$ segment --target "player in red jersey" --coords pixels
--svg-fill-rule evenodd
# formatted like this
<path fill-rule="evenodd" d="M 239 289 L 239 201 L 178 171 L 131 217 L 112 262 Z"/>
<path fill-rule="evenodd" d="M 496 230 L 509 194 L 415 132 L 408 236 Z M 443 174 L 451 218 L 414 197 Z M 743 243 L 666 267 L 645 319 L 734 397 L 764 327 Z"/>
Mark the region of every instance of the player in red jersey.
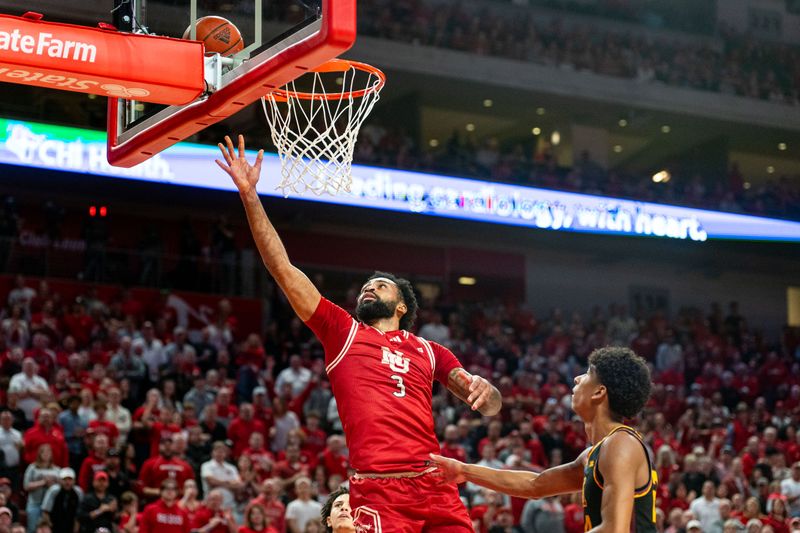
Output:
<path fill-rule="evenodd" d="M 187 512 L 178 505 L 177 497 L 178 493 L 177 483 L 172 479 L 162 481 L 160 492 L 161 498 L 155 502 L 145 507 L 139 528 L 139 533 L 189 533 L 192 529 Z"/>
<path fill-rule="evenodd" d="M 237 154 L 230 137 L 225 138 L 226 146 L 219 144 L 224 160 L 216 163 L 230 175 L 239 190 L 253 236 L 265 265 L 286 296 L 298 317 L 310 327 L 324 345 L 326 369 L 338 407 L 350 453 L 350 463 L 357 473 L 350 479 L 351 500 L 357 525 L 375 532 L 472 532 L 471 521 L 458 495 L 457 486 L 430 475 L 429 454 L 439 452 L 432 412 L 432 389 L 434 380 L 438 380 L 457 396 L 485 415 L 492 416 L 501 409 L 501 394 L 486 379 L 468 374 L 447 348 L 409 333 L 418 306 L 410 282 L 385 273 L 376 273 L 363 286 L 357 301 L 356 318 L 323 297 L 305 274 L 291 264 L 280 238 L 266 215 L 256 190 L 263 159 L 263 150 L 259 152 L 254 166 L 247 163 L 243 136 L 239 136 Z"/>

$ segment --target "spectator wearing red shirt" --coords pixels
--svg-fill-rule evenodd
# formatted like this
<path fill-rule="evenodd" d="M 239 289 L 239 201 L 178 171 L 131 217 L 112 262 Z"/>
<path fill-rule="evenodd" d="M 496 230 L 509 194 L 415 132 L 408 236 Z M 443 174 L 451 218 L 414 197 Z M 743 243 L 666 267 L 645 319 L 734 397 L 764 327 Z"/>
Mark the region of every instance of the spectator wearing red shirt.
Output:
<path fill-rule="evenodd" d="M 554 371 L 550 371 L 548 374 L 546 383 L 540 388 L 541 396 L 544 399 L 553 398 L 558 400 L 570 392 L 570 388 L 564 383 L 560 374 Z"/>
<path fill-rule="evenodd" d="M 760 443 L 759 437 L 754 435 L 747 440 L 747 444 L 743 454 L 741 454 L 743 472 L 748 479 L 749 479 L 756 464 L 760 457 L 759 447 Z"/>
<path fill-rule="evenodd" d="M 233 445 L 232 450 L 232 456 L 237 459 L 242 452 L 247 447 L 250 435 L 254 433 L 261 433 L 266 439 L 267 433 L 267 429 L 264 423 L 260 420 L 254 418 L 254 413 L 253 406 L 248 403 L 242 403 L 239 407 L 239 415 L 231 421 L 228 427 L 227 434 Z"/>
<path fill-rule="evenodd" d="M 272 409 L 269 403 L 266 387 L 260 386 L 253 389 L 252 398 L 252 403 L 254 410 L 254 417 L 263 421 L 268 428 L 272 427 L 273 423 Z"/>
<path fill-rule="evenodd" d="M 274 478 L 265 480 L 261 485 L 261 493 L 254 499 L 250 503 L 250 505 L 259 505 L 263 507 L 268 520 L 269 525 L 273 527 L 280 533 L 286 533 L 285 518 L 285 506 L 281 501 L 278 496 L 280 492 L 280 481 Z"/>
<path fill-rule="evenodd" d="M 50 381 L 54 375 L 56 363 L 56 353 L 49 348 L 50 340 L 47 335 L 40 333 L 35 333 L 32 338 L 32 347 L 26 351 L 25 356 L 33 359 L 38 364 L 38 375 L 45 379 L 46 381 Z"/>
<path fill-rule="evenodd" d="M 174 417 L 174 412 L 169 407 L 163 407 L 160 411 L 158 420 L 150 424 L 149 433 L 150 448 L 151 450 L 150 455 L 153 456 L 157 455 L 160 443 L 164 439 L 171 439 L 173 434 L 182 432 L 182 428 L 173 421 Z"/>
<path fill-rule="evenodd" d="M 533 465 L 544 468 L 548 466 L 548 460 L 543 445 L 534 431 L 532 422 L 528 421 L 524 421 L 520 423 L 519 431 L 521 438 L 526 442 L 526 447 L 530 454 L 530 461 Z"/>
<path fill-rule="evenodd" d="M 499 453 L 506 445 L 505 439 L 501 439 L 502 423 L 500 420 L 495 419 L 490 421 L 487 430 L 487 435 L 478 442 L 478 454 L 482 455 L 483 448 L 488 444 L 492 444 L 495 446 L 495 450 Z"/>
<path fill-rule="evenodd" d="M 120 503 L 122 510 L 120 514 L 119 527 L 119 531 L 126 533 L 138 533 L 145 513 L 138 511 L 138 497 L 132 492 L 128 491 L 123 493 L 120 497 Z"/>
<path fill-rule="evenodd" d="M 561 325 L 554 326 L 551 334 L 545 340 L 543 346 L 543 351 L 546 356 L 557 355 L 567 355 L 572 344 L 572 338 L 566 333 L 565 333 Z"/>
<path fill-rule="evenodd" d="M 68 466 L 69 457 L 66 442 L 62 433 L 54 424 L 53 412 L 47 408 L 43 408 L 39 410 L 37 423 L 30 429 L 25 432 L 23 436 L 24 443 L 23 456 L 23 461 L 29 464 L 34 462 L 39 448 L 43 444 L 50 444 L 53 454 L 53 463 L 62 467 Z"/>
<path fill-rule="evenodd" d="M 159 455 L 146 460 L 142 466 L 139 476 L 142 487 L 142 492 L 144 496 L 151 499 L 157 497 L 161 491 L 160 487 L 163 481 L 168 479 L 175 480 L 181 487 L 186 479 L 194 478 L 194 472 L 191 466 L 185 461 L 174 456 L 172 440 L 168 438 L 161 441 L 159 449 Z"/>
<path fill-rule="evenodd" d="M 107 436 L 111 446 L 116 446 L 119 435 L 119 430 L 115 424 L 106 419 L 107 405 L 105 401 L 97 401 L 95 404 L 95 413 L 97 414 L 97 418 L 89 422 L 87 432 L 97 435 L 103 435 Z"/>
<path fill-rule="evenodd" d="M 276 476 L 280 478 L 287 484 L 293 483 L 296 478 L 302 476 L 309 476 L 311 472 L 311 467 L 307 461 L 303 461 L 300 451 L 300 446 L 296 443 L 291 443 L 287 445 L 285 452 L 285 459 L 281 460 L 276 463 L 274 471 Z"/>
<path fill-rule="evenodd" d="M 458 426 L 451 424 L 446 427 L 444 433 L 444 440 L 441 444 L 441 455 L 445 457 L 455 459 L 462 462 L 467 462 L 467 456 L 466 451 L 459 441 Z"/>
<path fill-rule="evenodd" d="M 194 517 L 193 529 L 198 533 L 230 533 L 237 530 L 236 524 L 230 509 L 223 509 L 223 503 L 224 497 L 221 489 L 212 489 L 206 497 L 204 502 L 197 510 Z"/>
<path fill-rule="evenodd" d="M 238 409 L 235 404 L 232 403 L 232 394 L 230 390 L 224 387 L 221 387 L 218 392 L 213 405 L 216 407 L 216 415 L 217 421 L 227 428 L 230 423 L 238 414 Z"/>
<path fill-rule="evenodd" d="M 344 438 L 339 435 L 331 435 L 327 440 L 327 444 L 326 449 L 320 454 L 320 462 L 324 467 L 328 475 L 339 474 L 346 480 L 349 466 L 349 460 L 346 451 Z M 289 457 L 289 450 L 287 447 L 287 460 Z"/>
<path fill-rule="evenodd" d="M 302 447 L 302 451 L 316 457 L 325 449 L 327 437 L 326 432 L 320 428 L 320 415 L 315 411 L 311 411 L 306 418 L 306 425 L 301 430 L 305 436 Z"/>
<path fill-rule="evenodd" d="M 178 486 L 175 480 L 167 479 L 162 481 L 158 490 L 160 499 L 144 508 L 142 519 L 139 528 L 139 533 L 189 533 L 192 529 L 187 512 L 179 506 L 177 500 Z"/>
<path fill-rule="evenodd" d="M 269 450 L 265 448 L 265 437 L 260 433 L 256 432 L 251 434 L 248 441 L 249 445 L 242 453 L 250 458 L 259 477 L 266 477 L 272 472 L 275 462 L 275 457 Z"/>
<path fill-rule="evenodd" d="M 88 492 L 95 473 L 106 469 L 105 465 L 109 446 L 109 439 L 107 435 L 103 434 L 96 434 L 93 439 L 92 448 L 89 454 L 83 461 L 81 465 L 78 477 L 78 484 L 84 492 Z"/>
<path fill-rule="evenodd" d="M 72 311 L 64 316 L 63 321 L 65 332 L 75 338 L 77 346 L 88 346 L 91 336 L 91 331 L 94 325 L 92 317 L 86 313 L 86 309 L 81 301 L 76 301 L 72 307 Z"/>

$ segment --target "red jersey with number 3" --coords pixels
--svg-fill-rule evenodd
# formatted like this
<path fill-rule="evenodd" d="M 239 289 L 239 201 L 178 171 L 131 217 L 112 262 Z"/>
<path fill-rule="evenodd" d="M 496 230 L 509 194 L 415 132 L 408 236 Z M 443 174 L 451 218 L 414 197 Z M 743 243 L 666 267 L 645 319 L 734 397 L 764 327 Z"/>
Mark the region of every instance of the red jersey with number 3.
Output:
<path fill-rule="evenodd" d="M 377 473 L 425 470 L 430 453 L 439 453 L 439 444 L 435 436 L 432 409 L 432 388 L 434 379 L 446 385 L 449 371 L 462 366 L 450 350 L 403 330 L 383 332 L 355 320 L 349 313 L 323 297 L 307 324 L 321 341 L 325 350 L 326 371 L 329 377 L 350 452 L 350 463 L 358 472 Z"/>

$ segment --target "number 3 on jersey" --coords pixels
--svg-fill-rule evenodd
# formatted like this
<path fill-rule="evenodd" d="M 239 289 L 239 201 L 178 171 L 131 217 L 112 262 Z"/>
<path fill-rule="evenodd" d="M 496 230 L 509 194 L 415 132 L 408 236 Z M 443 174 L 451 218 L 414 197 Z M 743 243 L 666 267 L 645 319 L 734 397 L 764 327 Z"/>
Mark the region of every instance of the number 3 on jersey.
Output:
<path fill-rule="evenodd" d="M 393 392 L 393 395 L 399 398 L 403 398 L 406 394 L 406 388 L 402 377 L 397 375 L 391 375 L 391 379 L 396 381 L 396 385 L 398 388 L 398 390 Z"/>

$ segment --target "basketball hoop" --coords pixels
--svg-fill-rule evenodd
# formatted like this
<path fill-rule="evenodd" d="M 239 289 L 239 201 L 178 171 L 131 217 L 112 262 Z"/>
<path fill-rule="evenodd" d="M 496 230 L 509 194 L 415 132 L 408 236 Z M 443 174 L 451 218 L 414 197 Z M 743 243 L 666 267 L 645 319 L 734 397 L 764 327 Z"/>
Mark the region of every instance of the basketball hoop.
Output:
<path fill-rule="evenodd" d="M 271 130 L 271 138 L 277 149 L 281 163 L 282 178 L 277 188 L 285 195 L 310 191 L 317 195 L 349 192 L 352 179 L 351 166 L 359 129 L 379 98 L 379 94 L 385 83 L 385 76 L 380 70 L 365 63 L 340 59 L 333 59 L 262 98 L 262 106 Z M 297 90 L 300 83 L 305 83 L 309 90 Z"/>

